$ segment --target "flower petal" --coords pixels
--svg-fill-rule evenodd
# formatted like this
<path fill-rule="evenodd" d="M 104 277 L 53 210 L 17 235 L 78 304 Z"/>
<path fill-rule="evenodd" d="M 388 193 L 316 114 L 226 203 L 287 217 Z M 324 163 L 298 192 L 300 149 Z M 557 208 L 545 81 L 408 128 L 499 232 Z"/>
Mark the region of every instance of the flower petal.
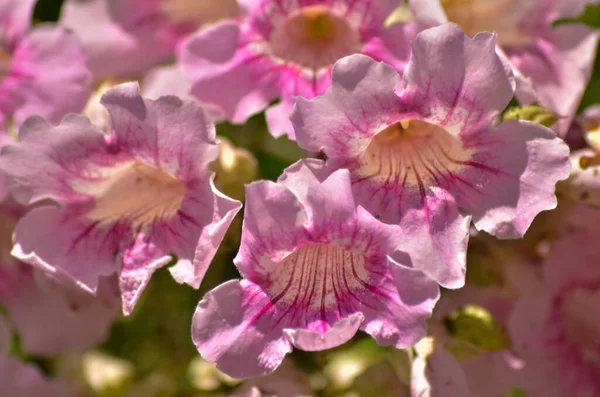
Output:
<path fill-rule="evenodd" d="M 280 103 L 267 108 L 265 115 L 268 127 L 271 134 L 276 138 L 277 138 L 283 135 L 288 135 L 289 139 L 294 140 L 295 138 L 294 128 L 289 119 L 291 113 L 295 103 L 291 98 L 283 98 Z"/>
<path fill-rule="evenodd" d="M 463 173 L 462 177 L 469 180 L 477 189 L 461 193 L 457 191 L 457 203 L 471 214 L 476 227 L 500 238 L 521 238 L 539 212 L 555 208 L 556 204 L 555 186 L 558 181 L 568 177 L 570 166 L 568 147 L 548 129 L 537 124 L 525 121 L 507 120 L 495 129 L 477 135 L 470 144 L 482 148 L 471 162 L 473 166 L 467 168 Z"/>
<path fill-rule="evenodd" d="M 180 283 L 186 283 L 194 288 L 199 288 L 200 285 L 209 266 L 234 218 L 243 205 L 239 201 L 231 199 L 217 191 L 211 179 L 211 189 L 214 196 L 215 203 L 213 213 L 213 218 L 210 224 L 203 228 L 197 243 L 192 261 L 179 255 L 177 264 L 169 269 L 174 279 Z"/>
<path fill-rule="evenodd" d="M 472 40 L 455 24 L 450 23 L 421 32 L 412 43 L 412 57 L 404 73 L 405 86 L 402 95 L 429 121 L 442 126 L 450 132 L 465 134 L 490 124 L 493 118 L 506 107 L 513 95 L 512 75 L 508 76 L 503 64 L 495 52 L 496 35 L 488 33 L 479 33 Z"/>
<path fill-rule="evenodd" d="M 300 329 L 284 329 L 284 333 L 290 338 L 292 345 L 305 351 L 319 351 L 329 349 L 344 344 L 354 336 L 364 320 L 363 313 L 356 312 L 338 321 L 324 333 L 318 331 L 299 328 Z"/>
<path fill-rule="evenodd" d="M 24 101 L 16 108 L 14 116 L 16 122 L 20 124 L 28 117 L 32 115 L 40 115 L 52 123 L 59 123 L 67 113 L 78 113 L 83 109 L 91 92 L 88 87 L 91 75 L 86 65 L 86 59 L 76 36 L 62 27 L 41 25 L 36 27 L 22 40 L 18 44 L 15 50 L 8 79 L 14 79 L 14 83 L 19 85 L 17 95 Z M 2 87 L 6 87 L 7 81 L 3 81 Z"/>
<path fill-rule="evenodd" d="M 228 117 L 233 123 L 243 123 L 252 115 L 259 112 L 268 106 L 269 102 L 276 98 L 279 94 L 277 87 L 271 87 L 261 83 L 262 76 L 274 66 L 272 61 L 266 57 L 253 54 L 243 48 L 239 49 L 240 28 L 236 22 L 230 21 L 224 21 L 215 24 L 193 35 L 187 42 L 181 57 L 182 64 L 187 78 L 193 82 L 192 94 L 201 101 L 218 106 Z"/>
<path fill-rule="evenodd" d="M 72 0 L 67 0 L 63 6 L 60 20 L 63 25 L 73 31 L 80 38 L 88 60 L 88 64 L 96 80 L 108 77 L 116 77 L 131 76 L 143 71 L 153 65 L 167 60 L 173 56 L 173 48 L 171 43 L 157 40 L 155 35 L 148 35 L 137 37 L 123 28 L 111 17 L 106 0 L 90 0 L 86 1 Z"/>
<path fill-rule="evenodd" d="M 291 351 L 291 343 L 281 328 L 273 327 L 273 319 L 266 315 L 259 316 L 260 310 L 269 305 L 268 297 L 253 284 L 247 281 L 231 280 L 207 293 L 198 306 L 194 315 L 192 326 L 192 337 L 197 348 L 205 359 L 217 362 L 217 368 L 236 379 L 264 375 L 273 371 L 278 367 L 285 355 Z"/>
<path fill-rule="evenodd" d="M 353 155 L 359 153 L 368 143 L 367 139 L 384 127 L 394 122 L 390 117 L 398 106 L 398 99 L 394 90 L 400 79 L 398 72 L 390 66 L 383 63 L 378 63 L 365 55 L 353 55 L 341 59 L 335 65 L 332 72 L 332 85 L 324 96 L 308 100 L 300 97 L 296 98 L 297 105 L 292 113 L 291 118 L 299 145 L 309 151 L 318 152 L 322 149 L 331 158 Z"/>
<path fill-rule="evenodd" d="M 51 274 L 67 283 L 73 283 L 79 287 L 92 293 L 96 292 L 99 277 L 109 275 L 118 271 L 114 253 L 120 244 L 126 244 L 127 236 L 118 230 L 118 225 L 107 229 L 100 227 L 92 221 L 86 223 L 81 219 L 74 219 L 66 217 L 60 209 L 52 206 L 43 206 L 29 211 L 19 222 L 16 226 L 13 239 L 15 243 L 12 255 L 22 261 Z"/>
<path fill-rule="evenodd" d="M 2 296 L 2 303 L 8 312 L 11 322 L 18 333 L 23 348 L 31 354 L 49 356 L 72 351 L 81 352 L 105 340 L 108 335 L 110 325 L 119 315 L 119 301 L 112 293 L 114 279 L 101 279 L 98 288 L 98 296 L 94 296 L 85 291 L 58 282 L 37 269 L 32 273 L 27 265 L 19 264 L 11 276 L 11 286 Z"/>
<path fill-rule="evenodd" d="M 16 42 L 22 38 L 30 27 L 33 11 L 37 0 L 5 0 L 0 5 L 0 29 L 2 33 L 2 43 L 8 47 L 12 47 Z"/>
<path fill-rule="evenodd" d="M 119 281 L 122 296 L 123 312 L 126 315 L 131 314 L 140 297 L 150 280 L 155 271 L 169 263 L 172 259 L 171 255 L 166 254 L 159 248 L 148 242 L 146 236 L 138 233 L 135 243 L 123 253 L 123 266 L 120 272 Z"/>
<path fill-rule="evenodd" d="M 380 345 L 391 345 L 397 348 L 405 348 L 414 344 L 426 335 L 427 330 L 426 319 L 430 317 L 434 307 L 440 296 L 438 284 L 419 270 L 408 268 L 390 260 L 388 275 L 377 287 L 371 290 L 371 296 L 364 296 L 364 304 L 361 310 L 365 318 L 361 328 L 375 339 Z"/>
<path fill-rule="evenodd" d="M 540 104 L 553 110 L 561 116 L 556 128 L 559 135 L 565 136 L 572 121 L 582 97 L 591 74 L 596 53 L 596 49 L 598 40 L 597 33 L 582 24 L 570 24 L 555 26 L 546 37 L 542 37 L 537 40 L 534 46 L 523 48 L 505 48 L 512 62 L 519 71 L 530 78 L 537 92 Z"/>
<path fill-rule="evenodd" d="M 234 261 L 242 274 L 251 280 L 274 267 L 276 263 L 291 253 L 296 247 L 299 240 L 304 234 L 305 225 L 308 221 L 307 214 L 295 195 L 285 187 L 270 181 L 259 181 L 246 186 L 246 200 L 243 227 L 240 250 Z"/>
<path fill-rule="evenodd" d="M 73 200 L 75 195 L 69 184 L 69 179 L 75 175 L 79 178 L 84 178 L 86 168 L 82 162 L 94 162 L 101 164 L 106 163 L 106 143 L 103 133 L 82 116 L 70 115 L 59 125 L 54 127 L 39 116 L 32 116 L 21 126 L 18 143 L 4 146 L 0 158 L 0 167 L 6 174 L 11 191 L 16 200 L 25 205 L 34 203 L 44 199 L 52 199 L 61 202 Z"/>
<path fill-rule="evenodd" d="M 148 164 L 167 170 L 176 169 L 175 177 L 184 181 L 191 177 L 198 178 L 198 170 L 206 170 L 206 165 L 218 157 L 218 149 L 215 142 L 215 126 L 209 121 L 201 107 L 195 103 L 182 101 L 178 98 L 173 96 L 162 97 L 157 100 L 148 100 L 141 97 L 137 83 L 128 83 L 117 86 L 103 95 L 101 102 L 107 109 L 111 118 L 111 125 L 116 135 L 120 149 L 135 154 L 140 157 L 147 157 Z"/>

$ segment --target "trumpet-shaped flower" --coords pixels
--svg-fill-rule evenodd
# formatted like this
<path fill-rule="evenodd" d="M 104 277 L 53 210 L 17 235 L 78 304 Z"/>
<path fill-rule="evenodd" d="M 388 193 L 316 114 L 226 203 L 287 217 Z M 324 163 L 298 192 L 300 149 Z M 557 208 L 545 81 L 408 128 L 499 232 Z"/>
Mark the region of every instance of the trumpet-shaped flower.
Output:
<path fill-rule="evenodd" d="M 87 86 L 89 79 L 89 73 L 80 43 L 75 35 L 60 27 L 49 25 L 39 25 L 30 29 L 31 15 L 35 1 L 29 0 L 6 0 L 0 7 L 0 121 L 1 129 L 6 131 L 13 120 L 18 126 L 28 117 L 34 114 L 41 115 L 53 123 L 58 123 L 67 112 L 79 112 L 84 106 L 89 93 Z"/>
<path fill-rule="evenodd" d="M 242 204 L 224 196 L 214 188 L 208 165 L 218 154 L 213 124 L 208 122 L 202 109 L 192 102 L 183 102 L 176 97 L 168 96 L 153 100 L 142 99 L 136 84 L 130 83 L 112 88 L 101 99 L 110 116 L 112 132 L 105 134 L 83 117 L 70 115 L 59 126 L 52 126 L 40 117 L 32 117 L 25 122 L 20 131 L 18 144 L 5 146 L 0 157 L 0 168 L 5 171 L 13 196 L 23 204 L 40 203 L 22 218 L 15 229 L 13 255 L 25 262 L 47 271 L 64 280 L 71 280 L 84 289 L 95 292 L 100 277 L 118 272 L 125 314 L 131 311 L 154 271 L 170 262 L 174 253 L 178 263 L 170 270 L 177 281 L 187 283 L 197 288 L 229 225 Z"/>
<path fill-rule="evenodd" d="M 600 347 L 598 337 L 600 333 L 600 323 L 597 311 L 600 300 L 600 257 L 596 246 L 598 237 L 597 230 L 593 233 L 586 232 L 573 234 L 555 243 L 543 268 L 543 290 L 535 296 L 524 298 L 517 303 L 509 320 L 509 328 L 514 350 L 524 361 L 529 374 L 529 382 L 523 386 L 527 396 L 536 397 L 588 397 L 600 395 Z"/>
<path fill-rule="evenodd" d="M 398 226 L 382 224 L 361 207 L 356 207 L 351 192 L 349 171 L 337 171 L 323 181 L 319 162 L 301 161 L 288 168 L 277 184 L 266 180 L 247 185 L 245 215 L 240 250 L 234 261 L 244 278 L 227 282 L 209 292 L 199 304 L 193 319 L 192 334 L 196 346 L 205 359 L 216 362 L 219 369 L 233 377 L 253 377 L 273 372 L 293 346 L 308 351 L 324 350 L 345 343 L 360 329 L 371 334 L 379 344 L 405 347 L 419 340 L 425 333 L 425 319 L 430 315 L 439 293 L 436 284 L 419 271 L 403 266 L 406 255 L 398 250 L 403 234 Z"/>
<path fill-rule="evenodd" d="M 41 355 L 51 355 L 67 351 L 81 351 L 94 345 L 106 338 L 109 326 L 119 313 L 119 294 L 115 291 L 116 279 L 102 280 L 98 297 L 88 293 L 60 284 L 41 271 L 18 261 L 9 255 L 12 245 L 11 238 L 15 225 L 25 210 L 8 198 L 0 206 L 0 303 L 9 319 L 12 326 L 19 334 L 21 347 L 30 354 Z M 4 343 L 0 334 L 0 352 Z"/>
<path fill-rule="evenodd" d="M 389 29 L 384 29 L 384 21 L 394 6 L 393 2 L 385 0 L 320 0 L 300 1 L 263 0 L 254 2 L 246 18 L 224 21 L 204 29 L 190 38 L 180 58 L 187 76 L 193 83 L 192 92 L 199 100 L 219 106 L 233 123 L 243 123 L 251 116 L 268 107 L 266 114 L 268 126 L 273 136 L 288 134 L 293 140 L 293 130 L 288 120 L 293 104 L 293 96 L 313 97 L 323 94 L 331 83 L 330 73 L 333 64 L 342 57 L 356 53 L 364 53 L 403 69 L 408 57 L 408 44 L 412 29 L 408 25 L 398 24 Z M 269 108 L 270 102 L 281 97 L 281 102 Z"/>
<path fill-rule="evenodd" d="M 51 355 L 67 351 L 81 351 L 94 345 L 106 338 L 110 324 L 118 316 L 120 303 L 119 294 L 116 290 L 116 278 L 101 280 L 98 296 L 61 284 L 40 270 L 19 262 L 9 254 L 12 246 L 11 237 L 15 226 L 24 209 L 9 199 L 0 205 L 0 305 L 4 308 L 12 326 L 19 333 L 21 347 L 30 354 L 41 355 Z"/>
<path fill-rule="evenodd" d="M 98 296 L 93 296 L 89 293 L 60 284 L 44 273 L 25 264 L 14 264 L 9 267 L 0 266 L 0 302 L 6 310 L 14 327 L 19 332 L 22 347 L 29 353 L 39 355 L 52 355 L 69 351 L 82 351 L 95 345 L 106 339 L 110 326 L 119 314 L 119 299 L 115 299 L 112 279 L 100 283 Z"/>
<path fill-rule="evenodd" d="M 517 96 L 523 103 L 538 100 L 541 104 L 562 116 L 556 125 L 557 131 L 564 137 L 572 121 L 592 71 L 598 39 L 598 33 L 580 23 L 559 24 L 555 27 L 553 23 L 562 18 L 576 17 L 582 12 L 584 5 L 591 0 L 525 0 L 409 0 L 417 21 L 426 26 L 438 25 L 450 21 L 459 24 L 470 37 L 482 31 L 495 31 L 498 35 L 498 47 L 507 55 L 515 69 L 515 74 L 523 77 L 517 87 Z"/>
<path fill-rule="evenodd" d="M 130 76 L 144 71 L 152 66 L 170 59 L 174 57 L 179 42 L 203 24 L 223 18 L 236 16 L 239 12 L 237 0 L 66 0 L 60 21 L 80 37 L 89 60 L 89 65 L 95 78 Z"/>
<path fill-rule="evenodd" d="M 361 55 L 354 55 L 338 61 L 333 70 L 331 87 L 324 96 L 310 100 L 299 98 L 292 119 L 299 145 L 312 152 L 324 151 L 330 172 L 342 168 L 348 168 L 352 175 L 353 193 L 357 201 L 383 222 L 402 225 L 406 238 L 403 249 L 408 252 L 415 268 L 422 269 L 446 288 L 458 288 L 464 284 L 465 256 L 470 221 L 478 228 L 501 238 L 516 238 L 522 236 L 538 212 L 556 207 L 555 183 L 569 175 L 568 147 L 549 129 L 530 122 L 509 120 L 497 125 L 496 119 L 514 94 L 510 72 L 495 52 L 495 35 L 486 32 L 469 39 L 454 23 L 422 31 L 412 43 L 412 56 L 402 78 L 393 68 Z"/>

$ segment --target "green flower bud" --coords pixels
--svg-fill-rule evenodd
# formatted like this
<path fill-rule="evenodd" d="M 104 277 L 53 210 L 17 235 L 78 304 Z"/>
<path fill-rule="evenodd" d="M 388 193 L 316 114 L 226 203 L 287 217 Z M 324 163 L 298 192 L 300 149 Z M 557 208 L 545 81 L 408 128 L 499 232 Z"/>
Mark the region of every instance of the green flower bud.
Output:
<path fill-rule="evenodd" d="M 448 333 L 455 338 L 461 340 L 466 341 L 483 350 L 488 351 L 495 351 L 510 347 L 510 342 L 506 333 L 497 323 L 489 312 L 485 309 L 479 306 L 471 305 L 467 305 L 447 316 L 444 320 Z"/>
<path fill-rule="evenodd" d="M 548 127 L 554 124 L 559 118 L 557 114 L 550 110 L 537 105 L 527 105 L 519 107 L 512 107 L 505 111 L 503 116 L 504 120 L 511 119 L 531 121 L 542 125 Z"/>

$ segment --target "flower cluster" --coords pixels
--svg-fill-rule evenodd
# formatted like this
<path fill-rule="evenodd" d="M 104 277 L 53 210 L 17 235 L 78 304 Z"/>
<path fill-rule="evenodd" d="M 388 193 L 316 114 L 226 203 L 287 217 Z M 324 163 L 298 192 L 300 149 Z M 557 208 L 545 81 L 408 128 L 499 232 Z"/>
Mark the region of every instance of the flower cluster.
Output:
<path fill-rule="evenodd" d="M 577 115 L 592 73 L 599 35 L 586 21 L 600 13 L 597 1 L 509 0 L 65 0 L 57 23 L 40 23 L 35 0 L 0 0 L 0 382 L 11 396 L 87 396 L 190 395 L 195 391 L 241 396 L 337 395 L 590 397 L 600 395 L 600 257 L 593 246 L 599 234 L 597 209 L 600 205 L 600 113 L 596 105 Z M 169 339 L 183 328 L 183 340 Z M 167 271 L 177 283 L 162 280 Z"/>

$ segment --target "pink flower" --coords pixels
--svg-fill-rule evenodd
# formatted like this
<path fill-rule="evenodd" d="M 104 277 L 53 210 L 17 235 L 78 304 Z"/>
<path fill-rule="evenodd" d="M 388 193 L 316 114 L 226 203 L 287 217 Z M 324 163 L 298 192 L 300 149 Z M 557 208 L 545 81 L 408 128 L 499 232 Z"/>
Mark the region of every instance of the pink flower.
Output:
<path fill-rule="evenodd" d="M 104 95 L 102 101 L 111 118 L 112 133 L 105 135 L 83 116 L 69 115 L 59 126 L 52 126 L 40 117 L 32 117 L 22 125 L 18 144 L 5 146 L 0 159 L 0 167 L 7 174 L 9 185 L 16 199 L 23 204 L 45 203 L 29 211 L 20 221 L 15 230 L 13 255 L 21 260 L 44 270 L 63 280 L 71 280 L 86 291 L 96 292 L 99 277 L 119 273 L 124 313 L 130 313 L 154 271 L 172 261 L 172 253 L 178 261 L 170 270 L 177 281 L 187 283 L 197 288 L 229 225 L 242 204 L 219 193 L 214 187 L 208 165 L 218 154 L 214 128 L 197 105 L 169 96 L 150 101 L 141 97 L 136 84 L 128 83 L 113 88 Z"/>
<path fill-rule="evenodd" d="M 82 351 L 103 341 L 107 338 L 110 325 L 118 317 L 120 301 L 114 294 L 112 286 L 117 284 L 115 279 L 103 280 L 100 284 L 98 296 L 94 296 L 84 291 L 60 284 L 43 272 L 21 263 L 14 263 L 9 266 L 0 265 L 0 302 L 7 311 L 11 323 L 19 334 L 22 346 L 27 353 L 47 356 L 70 351 Z"/>
<path fill-rule="evenodd" d="M 321 182 L 323 174 L 318 162 L 308 160 L 299 162 L 287 169 L 279 182 L 262 181 L 247 185 L 245 216 L 240 250 L 234 261 L 244 278 L 227 282 L 209 292 L 199 304 L 193 319 L 192 336 L 197 348 L 205 359 L 216 362 L 219 369 L 231 376 L 240 378 L 263 375 L 274 371 L 293 346 L 308 351 L 324 350 L 345 343 L 360 329 L 373 336 L 379 344 L 406 347 L 420 339 L 425 334 L 425 319 L 430 315 L 439 293 L 437 285 L 420 272 L 402 265 L 406 255 L 397 250 L 403 235 L 399 227 L 379 222 L 362 208 L 355 206 L 350 187 L 350 176 L 347 170 L 340 170 Z"/>
<path fill-rule="evenodd" d="M 34 114 L 41 115 L 53 123 L 58 123 L 67 112 L 81 112 L 90 93 L 87 87 L 89 75 L 82 49 L 76 37 L 61 27 L 43 24 L 30 29 L 31 15 L 35 1 L 29 0 L 6 0 L 0 7 L 0 40 L 2 44 L 0 54 L 0 129 L 6 131 L 12 119 L 19 125 L 28 117 Z"/>
<path fill-rule="evenodd" d="M 297 106 L 291 118 L 299 145 L 312 152 L 324 151 L 330 172 L 342 168 L 350 169 L 355 200 L 383 222 L 402 225 L 406 238 L 402 248 L 408 252 L 415 268 L 421 269 L 446 288 L 460 288 L 464 283 L 465 255 L 471 219 L 477 228 L 501 238 L 517 238 L 522 236 L 538 212 L 556 207 L 555 183 L 569 175 L 568 148 L 551 130 L 530 122 L 512 120 L 496 125 L 496 118 L 512 97 L 514 87 L 504 65 L 495 52 L 495 35 L 484 33 L 470 39 L 454 23 L 420 32 L 412 44 L 412 56 L 402 78 L 393 68 L 361 55 L 350 56 L 339 61 L 333 69 L 331 88 L 321 97 L 309 100 L 297 97 Z"/>
<path fill-rule="evenodd" d="M 544 267 L 543 279 L 545 290 L 535 296 L 524 298 L 516 305 L 509 322 L 509 328 L 515 351 L 525 362 L 525 369 L 529 370 L 529 383 L 524 387 L 528 397 L 590 397 L 600 395 L 600 346 L 598 336 L 600 332 L 600 322 L 597 314 L 600 303 L 600 256 L 597 249 L 598 234 L 596 233 L 575 233 L 561 240 L 555 244 Z"/>
<path fill-rule="evenodd" d="M 490 397 L 509 396 L 511 390 L 517 389 L 525 377 L 518 369 L 518 361 L 510 351 L 509 341 L 504 332 L 506 319 L 512 309 L 514 301 L 513 293 L 496 286 L 483 288 L 468 283 L 463 289 L 444 292 L 435 308 L 432 319 L 428 323 L 428 333 L 431 337 L 425 338 L 415 345 L 415 355 L 412 362 L 411 379 L 412 396 L 425 397 L 465 396 Z"/>
<path fill-rule="evenodd" d="M 29 354 L 40 355 L 52 355 L 68 351 L 81 351 L 97 344 L 107 337 L 109 327 L 119 314 L 120 302 L 116 278 L 101 280 L 98 296 L 61 284 L 40 270 L 19 262 L 9 255 L 12 246 L 11 237 L 15 226 L 24 209 L 9 199 L 0 204 L 0 305 L 4 308 L 12 326 L 19 333 L 21 347 Z M 0 347 L 2 344 L 0 335 Z"/>
<path fill-rule="evenodd" d="M 293 140 L 293 131 L 288 119 L 292 108 L 294 95 L 310 98 L 323 94 L 331 83 L 330 71 L 334 62 L 345 56 L 360 52 L 385 61 L 402 70 L 407 60 L 409 40 L 413 35 L 409 26 L 398 23 L 388 30 L 384 29 L 384 21 L 395 5 L 393 1 L 381 0 L 261 0 L 252 2 L 246 18 L 224 21 L 204 29 L 190 38 L 181 56 L 184 71 L 193 84 L 192 93 L 203 102 L 211 103 L 219 106 L 233 123 L 243 123 L 251 116 L 267 108 L 266 117 L 270 131 L 276 137 L 286 134 Z M 281 102 L 269 108 L 270 102 L 281 97 Z"/>
<path fill-rule="evenodd" d="M 409 0 L 417 21 L 427 26 L 433 26 L 450 21 L 459 24 L 470 37 L 481 31 L 495 31 L 498 35 L 498 44 L 502 52 L 506 53 L 516 71 L 516 75 L 521 75 L 525 78 L 519 82 L 516 94 L 520 101 L 527 103 L 536 100 L 542 105 L 556 112 L 562 117 L 556 125 L 557 130 L 563 137 L 569 128 L 591 74 L 597 46 L 598 36 L 593 30 L 579 23 L 552 25 L 558 19 L 578 16 L 590 0 L 477 0 L 473 1 L 437 0 Z"/>
<path fill-rule="evenodd" d="M 113 76 L 129 76 L 140 73 L 154 65 L 173 58 L 179 41 L 194 31 L 204 23 L 235 16 L 239 13 L 237 0 L 66 0 L 60 22 L 74 31 L 81 39 L 88 57 L 90 67 L 96 79 Z"/>

